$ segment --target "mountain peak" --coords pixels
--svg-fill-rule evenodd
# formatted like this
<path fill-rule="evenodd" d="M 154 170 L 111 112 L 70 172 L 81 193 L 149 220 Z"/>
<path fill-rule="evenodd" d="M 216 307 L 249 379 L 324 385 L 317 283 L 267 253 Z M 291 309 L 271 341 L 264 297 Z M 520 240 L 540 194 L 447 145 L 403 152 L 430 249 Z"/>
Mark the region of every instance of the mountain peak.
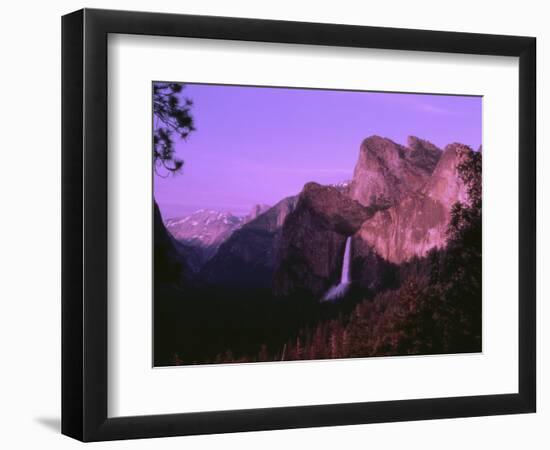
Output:
<path fill-rule="evenodd" d="M 350 196 L 365 206 L 372 206 L 380 208 L 386 208 L 398 203 L 404 195 L 421 189 L 429 173 L 425 168 L 417 166 L 415 158 L 411 158 L 410 153 L 414 152 L 400 145 L 389 139 L 375 135 L 367 138 L 361 143 L 358 160 L 355 167 L 350 189 Z"/>
<path fill-rule="evenodd" d="M 431 174 L 425 176 L 425 182 L 421 190 L 410 190 L 404 194 L 400 200 L 385 211 L 378 212 L 374 217 L 363 224 L 359 232 L 362 239 L 373 247 L 380 256 L 394 263 L 400 263 L 414 256 L 424 256 L 430 249 L 445 246 L 447 241 L 447 228 L 450 220 L 452 207 L 456 202 L 467 203 L 467 190 L 459 174 L 459 164 L 471 155 L 472 151 L 468 146 L 458 143 L 450 144 L 442 151 L 428 142 L 417 139 L 409 141 L 409 148 L 417 152 L 416 158 L 427 165 L 434 163 L 428 158 L 437 156 L 437 161 Z M 417 162 L 417 167 L 422 163 Z"/>
<path fill-rule="evenodd" d="M 432 173 L 436 166 L 442 154 L 442 150 L 427 140 L 421 139 L 415 136 L 409 136 L 407 140 L 407 146 L 409 150 L 407 156 L 412 163 L 417 167 L 429 173 Z"/>
<path fill-rule="evenodd" d="M 249 222 L 257 218 L 257 217 L 265 212 L 271 208 L 271 206 L 266 204 L 255 204 L 251 209 L 251 210 L 247 216 L 245 217 L 244 222 Z"/>
<path fill-rule="evenodd" d="M 230 234 L 237 228 L 242 225 L 243 219 L 228 212 L 223 212 L 210 209 L 200 209 L 186 216 L 166 220 L 166 227 L 175 239 L 195 245 L 203 247 L 207 247 L 219 245 Z"/>
<path fill-rule="evenodd" d="M 431 142 L 413 135 L 409 135 L 407 138 L 407 147 L 411 149 L 412 150 L 419 148 L 429 149 L 432 150 L 441 152 L 441 149 L 440 149 Z"/>

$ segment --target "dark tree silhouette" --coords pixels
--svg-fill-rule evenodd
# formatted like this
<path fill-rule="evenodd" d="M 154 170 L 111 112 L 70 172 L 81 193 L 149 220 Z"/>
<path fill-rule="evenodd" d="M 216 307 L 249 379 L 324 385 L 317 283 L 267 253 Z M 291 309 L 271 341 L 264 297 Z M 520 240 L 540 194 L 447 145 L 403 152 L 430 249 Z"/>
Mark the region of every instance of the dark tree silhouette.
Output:
<path fill-rule="evenodd" d="M 185 140 L 191 132 L 195 130 L 193 118 L 190 111 L 193 104 L 190 99 L 181 97 L 181 92 L 185 85 L 177 83 L 157 82 L 153 85 L 153 158 L 155 171 L 159 174 L 159 169 L 163 169 L 172 174 L 178 173 L 183 165 L 183 160 L 176 157 L 174 145 L 173 136 L 175 134 Z"/>

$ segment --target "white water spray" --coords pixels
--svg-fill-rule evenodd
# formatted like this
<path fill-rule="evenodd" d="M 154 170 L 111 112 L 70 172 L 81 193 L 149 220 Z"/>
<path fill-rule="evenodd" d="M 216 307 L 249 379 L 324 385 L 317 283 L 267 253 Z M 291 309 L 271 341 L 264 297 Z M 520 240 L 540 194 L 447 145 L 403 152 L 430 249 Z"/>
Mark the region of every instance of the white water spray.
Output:
<path fill-rule="evenodd" d="M 346 293 L 349 287 L 350 283 L 350 277 L 351 247 L 351 236 L 349 236 L 346 241 L 345 249 L 343 258 L 342 267 L 341 278 L 339 284 L 329 289 L 322 299 L 322 301 L 333 301 L 343 297 Z"/>

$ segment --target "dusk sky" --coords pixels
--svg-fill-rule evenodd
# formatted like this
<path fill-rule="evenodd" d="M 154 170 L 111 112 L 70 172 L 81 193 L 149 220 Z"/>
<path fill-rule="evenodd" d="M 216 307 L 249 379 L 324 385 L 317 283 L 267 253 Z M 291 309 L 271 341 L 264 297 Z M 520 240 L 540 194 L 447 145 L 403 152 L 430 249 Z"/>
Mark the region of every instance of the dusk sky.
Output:
<path fill-rule="evenodd" d="M 406 144 L 407 136 L 412 135 L 428 140 L 442 148 L 450 143 L 461 142 L 477 150 L 482 142 L 482 98 L 478 97 L 316 90 L 187 84 L 182 94 L 193 100 L 192 114 L 197 128 L 186 141 L 176 141 L 177 156 L 186 162 L 180 175 L 165 177 L 154 176 L 154 194 L 164 219 L 186 215 L 203 207 L 245 216 L 256 203 L 272 205 L 287 196 L 298 194 L 306 182 L 315 181 L 323 184 L 336 183 L 351 179 L 362 139 L 374 134 L 389 138 L 400 144 Z"/>

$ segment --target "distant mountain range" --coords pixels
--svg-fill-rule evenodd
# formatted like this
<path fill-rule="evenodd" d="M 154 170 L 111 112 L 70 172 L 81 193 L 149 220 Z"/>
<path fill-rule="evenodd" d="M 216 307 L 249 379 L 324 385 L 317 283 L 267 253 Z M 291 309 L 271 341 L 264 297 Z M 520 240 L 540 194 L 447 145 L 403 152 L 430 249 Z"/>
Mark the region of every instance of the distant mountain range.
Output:
<path fill-rule="evenodd" d="M 201 209 L 186 216 L 166 220 L 165 225 L 172 236 L 177 240 L 194 246 L 211 247 L 216 248 L 225 240 L 229 237 L 234 230 L 238 228 L 244 223 L 244 219 L 227 212 L 221 212 L 213 210 Z"/>
<path fill-rule="evenodd" d="M 238 287 L 250 286 L 259 287 L 269 287 L 278 261 L 278 253 L 283 227 L 289 214 L 294 210 L 297 201 L 297 197 L 287 197 L 255 217 L 249 215 L 250 220 L 234 231 L 230 237 L 220 246 L 216 254 L 206 264 L 201 273 L 201 281 L 208 284 Z"/>
<path fill-rule="evenodd" d="M 229 212 L 225 212 L 208 209 L 200 209 L 188 215 L 175 218 L 167 219 L 165 223 L 166 228 L 173 238 L 181 244 L 188 247 L 193 247 L 200 255 L 201 265 L 213 256 L 216 252 L 219 246 L 231 236 L 233 232 L 249 222 L 255 219 L 269 209 L 270 205 L 259 204 L 254 206 L 246 216 L 238 216 Z"/>

